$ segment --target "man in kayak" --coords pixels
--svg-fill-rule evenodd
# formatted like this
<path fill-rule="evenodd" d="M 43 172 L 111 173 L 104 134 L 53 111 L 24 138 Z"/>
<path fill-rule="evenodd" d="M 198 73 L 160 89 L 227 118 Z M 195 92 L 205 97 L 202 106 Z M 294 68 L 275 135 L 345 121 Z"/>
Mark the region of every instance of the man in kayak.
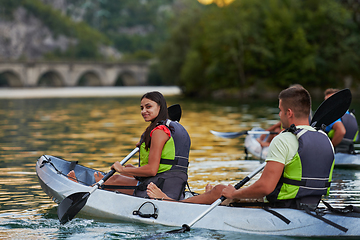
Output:
<path fill-rule="evenodd" d="M 210 190 L 202 194 L 183 200 L 184 202 L 188 202 L 204 204 L 211 204 L 222 196 L 224 196 L 228 199 L 263 199 L 274 207 L 287 207 L 296 208 L 301 204 L 305 204 L 318 205 L 322 195 L 327 194 L 330 186 L 331 179 L 334 163 L 334 151 L 331 143 L 326 134 L 322 131 L 317 131 L 309 125 L 309 117 L 311 106 L 311 99 L 310 95 L 306 89 L 297 87 L 290 87 L 279 93 L 279 113 L 281 124 L 286 130 L 275 137 L 270 143 L 269 150 L 266 160 L 266 165 L 261 176 L 254 184 L 237 190 L 231 185 L 217 185 Z M 150 197 L 154 198 L 167 199 L 168 197 L 163 193 L 153 184 L 149 184 L 147 190 Z"/>
<path fill-rule="evenodd" d="M 336 152 L 351 152 L 353 149 L 353 142 L 357 141 L 358 131 L 358 126 L 357 121 L 355 116 L 352 112 L 348 110 L 344 115 L 344 116 L 340 118 L 331 124 L 326 127 L 325 131 L 330 138 L 335 148 Z M 331 96 L 335 93 L 339 91 L 339 89 L 330 88 L 325 90 L 324 95 L 325 100 Z"/>

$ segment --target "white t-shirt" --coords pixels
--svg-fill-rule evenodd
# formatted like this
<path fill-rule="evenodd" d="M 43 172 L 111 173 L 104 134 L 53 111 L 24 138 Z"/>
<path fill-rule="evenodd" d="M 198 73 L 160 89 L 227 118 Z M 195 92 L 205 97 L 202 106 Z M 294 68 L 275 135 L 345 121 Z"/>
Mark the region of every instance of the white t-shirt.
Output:
<path fill-rule="evenodd" d="M 289 132 L 285 132 L 277 135 L 271 142 L 269 146 L 269 151 L 266 158 L 266 161 L 275 161 L 281 163 L 285 165 L 289 164 L 297 152 L 298 150 L 299 145 L 298 141 L 296 137 L 293 133 Z M 315 129 L 310 126 L 306 125 L 300 125 L 295 127 L 312 131 L 316 131 Z"/>

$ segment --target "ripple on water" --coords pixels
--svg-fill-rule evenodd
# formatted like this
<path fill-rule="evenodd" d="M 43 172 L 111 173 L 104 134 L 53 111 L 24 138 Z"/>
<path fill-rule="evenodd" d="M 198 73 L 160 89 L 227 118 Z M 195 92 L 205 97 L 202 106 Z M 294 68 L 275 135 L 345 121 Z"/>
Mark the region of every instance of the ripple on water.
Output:
<path fill-rule="evenodd" d="M 80 214 L 70 222 L 61 226 L 57 218 L 56 206 L 43 191 L 34 172 L 36 159 L 43 154 L 59 156 L 71 161 L 77 161 L 81 164 L 96 169 L 107 171 L 112 164 L 127 155 L 134 147 L 147 124 L 143 122 L 139 112 L 139 98 L 135 98 L 33 99 L 22 99 L 0 100 L 0 121 L 0 238 L 25 239 L 140 239 L 174 229 L 170 227 L 119 222 L 115 221 L 111 222 L 97 219 L 88 219 Z M 181 122 L 191 135 L 192 145 L 190 155 L 189 182 L 192 190 L 202 192 L 208 182 L 215 184 L 234 184 L 258 167 L 260 162 L 256 160 L 246 161 L 244 150 L 244 136 L 236 139 L 222 139 L 211 134 L 209 130 L 236 132 L 250 129 L 254 126 L 265 128 L 279 120 L 276 107 L 278 104 L 276 98 L 274 104 L 269 102 L 263 103 L 261 108 L 256 105 L 240 103 L 234 107 L 218 104 L 195 102 L 188 103 L 176 98 L 167 98 L 168 103 L 181 103 L 184 113 Z M 273 238 L 227 232 L 193 229 L 188 233 L 166 236 L 161 239 L 263 239 L 290 239 L 277 237 Z M 335 168 L 332 190 L 360 190 L 360 174 L 356 171 L 340 171 Z M 344 202 L 359 202 L 359 193 L 346 193 L 331 195 L 329 201 Z M 250 181 L 254 181 L 261 175 L 259 174 Z M 133 158 L 131 163 L 136 164 L 137 160 Z"/>

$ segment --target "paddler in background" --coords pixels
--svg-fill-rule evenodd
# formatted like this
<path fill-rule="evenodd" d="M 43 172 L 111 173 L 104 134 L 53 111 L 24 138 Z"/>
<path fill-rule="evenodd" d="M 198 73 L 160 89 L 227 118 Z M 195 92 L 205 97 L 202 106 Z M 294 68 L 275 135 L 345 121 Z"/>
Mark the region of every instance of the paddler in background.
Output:
<path fill-rule="evenodd" d="M 277 134 L 272 133 L 270 134 L 263 134 L 257 139 L 256 139 L 260 144 L 262 148 L 267 147 L 271 144 L 270 143 L 275 136 L 283 130 L 281 126 L 281 122 L 279 122 L 275 124 L 264 130 L 266 131 L 273 132 L 277 132 Z"/>
<path fill-rule="evenodd" d="M 343 116 L 331 124 L 326 127 L 325 131 L 328 135 L 332 142 L 336 152 L 353 153 L 354 149 L 353 142 L 357 141 L 358 135 L 358 126 L 356 118 L 353 111 L 348 110 Z M 335 93 L 339 91 L 339 89 L 329 88 L 324 91 L 324 98 L 325 100 L 331 96 Z"/>

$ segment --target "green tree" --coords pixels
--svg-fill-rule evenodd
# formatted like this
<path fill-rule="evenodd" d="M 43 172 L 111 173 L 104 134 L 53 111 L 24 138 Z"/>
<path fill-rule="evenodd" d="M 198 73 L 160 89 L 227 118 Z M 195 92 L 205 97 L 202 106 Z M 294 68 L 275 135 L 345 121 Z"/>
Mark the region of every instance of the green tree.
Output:
<path fill-rule="evenodd" d="M 172 14 L 171 6 L 174 0 L 153 0 L 149 1 L 139 0 L 123 0 L 119 1 L 107 0 L 72 0 L 67 15 L 77 17 L 79 12 L 85 12 L 80 18 L 91 26 L 104 34 L 110 39 L 112 39 L 114 47 L 123 52 L 129 54 L 143 49 L 152 53 L 165 38 L 167 34 L 166 29 L 166 23 Z"/>
<path fill-rule="evenodd" d="M 199 28 L 196 27 L 200 19 L 204 5 L 190 3 L 190 1 L 184 1 L 185 5 L 176 10 L 176 16 L 174 17 L 169 25 L 170 31 L 168 40 L 164 42 L 162 47 L 159 52 L 158 59 L 158 70 L 165 84 L 173 85 L 172 84 L 181 86 L 183 88 L 191 88 L 193 84 L 200 83 L 201 85 L 204 79 L 197 79 L 191 83 L 186 77 L 181 77 L 183 66 L 186 60 L 185 59 L 191 49 L 192 41 L 196 40 L 199 33 Z"/>
<path fill-rule="evenodd" d="M 318 0 L 314 1 L 308 0 L 304 2 L 309 10 L 306 16 L 302 16 L 307 22 L 306 26 L 307 38 L 312 46 L 316 46 L 316 73 L 313 78 L 319 86 L 328 87 L 343 87 L 344 85 L 342 80 L 349 75 L 358 78 L 359 74 L 360 40 L 359 29 L 352 18 L 352 13 L 344 8 L 336 1 L 324 1 Z"/>
<path fill-rule="evenodd" d="M 354 30 L 354 24 L 348 11 L 336 1 L 307 0 L 303 1 L 289 0 L 242 0 L 235 1 L 229 6 L 220 8 L 215 5 L 208 6 L 194 14 L 186 15 L 182 13 L 176 17 L 182 19 L 172 27 L 174 31 L 166 43 L 162 52 L 159 56 L 159 61 L 162 75 L 166 81 L 174 81 L 182 86 L 188 95 L 196 94 L 206 95 L 218 89 L 237 89 L 257 85 L 267 86 L 271 88 L 283 88 L 295 83 L 322 87 L 336 84 L 339 77 L 357 73 L 359 50 L 359 32 Z"/>

